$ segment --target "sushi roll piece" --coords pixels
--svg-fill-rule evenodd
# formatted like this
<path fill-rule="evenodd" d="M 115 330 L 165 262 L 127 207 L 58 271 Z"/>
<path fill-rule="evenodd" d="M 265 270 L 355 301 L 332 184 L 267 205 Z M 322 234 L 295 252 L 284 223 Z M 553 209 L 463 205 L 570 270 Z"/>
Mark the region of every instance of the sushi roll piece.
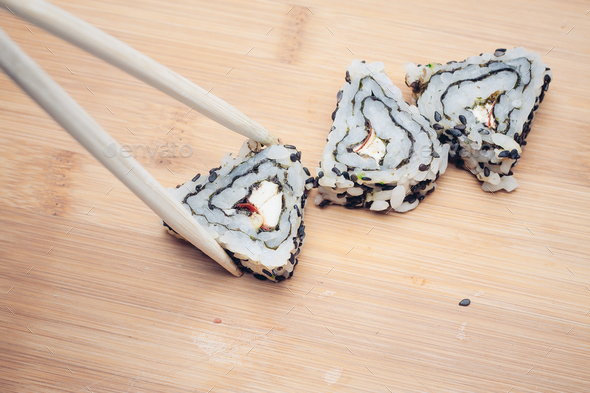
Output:
<path fill-rule="evenodd" d="M 446 170 L 448 154 L 447 147 L 441 145 L 437 139 L 437 135 L 428 122 L 415 107 L 408 104 L 403 100 L 401 92 L 386 75 L 383 63 L 377 62 L 370 64 L 355 59 L 347 69 L 345 83 L 337 95 L 337 107 L 332 116 L 333 122 L 317 173 L 316 180 L 320 194 L 314 200 L 320 207 L 332 203 L 352 207 L 364 207 L 376 211 L 390 211 L 405 212 L 415 208 L 436 187 L 435 180 Z"/>
<path fill-rule="evenodd" d="M 494 52 L 471 57 L 461 62 L 450 62 L 444 65 L 436 63 L 421 65 L 405 63 L 406 84 L 412 88 L 415 101 L 420 111 L 430 122 L 439 135 L 439 140 L 450 147 L 450 157 L 456 160 L 457 165 L 469 170 L 481 181 L 483 190 L 492 192 L 503 189 L 511 191 L 518 186 L 511 169 L 519 160 L 536 111 L 543 100 L 551 79 L 551 71 L 543 62 L 539 54 L 527 51 L 521 47 L 509 50 L 499 48 Z"/>
<path fill-rule="evenodd" d="M 249 140 L 242 147 L 236 158 L 230 153 L 223 158 L 221 166 L 213 169 L 205 176 L 197 175 L 190 181 L 169 190 L 172 194 L 215 239 L 228 253 L 242 270 L 253 273 L 256 278 L 280 281 L 292 277 L 305 236 L 303 217 L 306 200 L 306 190 L 312 187 L 313 179 L 301 163 L 301 153 L 292 145 L 275 145 L 264 148 L 257 142 Z M 167 224 L 163 223 L 171 234 L 178 236 Z"/>

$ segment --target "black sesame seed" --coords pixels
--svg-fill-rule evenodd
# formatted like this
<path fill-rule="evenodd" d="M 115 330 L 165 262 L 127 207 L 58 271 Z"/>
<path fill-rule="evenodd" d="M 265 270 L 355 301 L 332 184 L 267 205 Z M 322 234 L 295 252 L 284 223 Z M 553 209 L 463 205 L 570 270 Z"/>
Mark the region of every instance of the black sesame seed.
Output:
<path fill-rule="evenodd" d="M 321 207 L 323 207 L 329 204 L 331 202 L 328 200 L 322 200 L 324 201 L 320 202 L 318 206 Z"/>
<path fill-rule="evenodd" d="M 462 135 L 461 131 L 460 131 L 457 129 L 450 129 L 446 131 L 452 135 L 452 136 L 457 137 L 461 136 Z"/>
<path fill-rule="evenodd" d="M 354 182 L 357 182 L 358 180 L 358 176 L 356 174 L 352 174 L 351 176 L 350 174 L 350 180 Z"/>
<path fill-rule="evenodd" d="M 276 276 L 277 283 L 278 282 L 280 282 L 286 279 L 286 277 L 282 275 L 280 276 Z"/>
<path fill-rule="evenodd" d="M 262 269 L 262 272 L 268 276 L 271 277 L 272 275 L 272 273 L 265 269 Z"/>
<path fill-rule="evenodd" d="M 434 150 L 431 154 L 432 157 L 435 158 L 440 158 L 440 155 L 435 151 Z"/>
<path fill-rule="evenodd" d="M 334 167 L 332 168 L 332 172 L 334 172 L 337 176 L 341 176 L 342 174 L 340 170 L 336 167 Z"/>
<path fill-rule="evenodd" d="M 298 216 L 302 216 L 301 215 L 298 205 L 294 205 L 294 209 L 296 210 Z"/>
<path fill-rule="evenodd" d="M 422 195 L 421 195 L 418 197 L 418 201 L 422 202 L 421 201 L 426 197 Z"/>
<path fill-rule="evenodd" d="M 343 92 L 341 89 L 339 92 L 338 90 L 337 97 L 337 102 L 338 104 L 341 100 L 343 96 Z"/>
<path fill-rule="evenodd" d="M 437 111 L 435 111 L 434 116 L 435 121 L 438 122 L 442 119 L 442 118 L 439 112 Z"/>
<path fill-rule="evenodd" d="M 445 144 L 449 142 L 450 140 L 447 135 L 443 134 L 439 137 L 439 141 L 443 144 Z"/>
<path fill-rule="evenodd" d="M 314 188 L 318 188 L 319 185 L 318 180 L 317 178 L 314 178 L 313 185 L 312 187 Z"/>
<path fill-rule="evenodd" d="M 321 179 L 324 175 L 324 172 L 322 171 L 320 171 L 317 176 L 319 178 L 317 179 Z"/>
<path fill-rule="evenodd" d="M 498 157 L 502 158 L 507 157 L 510 155 L 510 151 L 506 150 L 503 151 L 498 154 Z"/>
<path fill-rule="evenodd" d="M 345 81 L 349 83 L 351 83 L 351 80 L 349 71 L 346 71 Z"/>
<path fill-rule="evenodd" d="M 299 162 L 301 159 L 302 152 L 301 151 L 297 151 L 296 155 Z"/>
<path fill-rule="evenodd" d="M 220 167 L 210 169 L 209 172 L 210 174 L 220 169 L 221 169 L 221 165 Z"/>
<path fill-rule="evenodd" d="M 208 178 L 208 181 L 211 182 L 215 181 L 218 176 L 216 172 L 212 172 Z"/>
<path fill-rule="evenodd" d="M 488 167 L 485 167 L 484 170 L 484 175 L 485 177 L 489 177 L 490 175 L 490 171 Z"/>
<path fill-rule="evenodd" d="M 295 254 L 291 254 L 290 259 L 289 257 L 289 261 L 293 266 L 295 263 Z"/>
<path fill-rule="evenodd" d="M 346 192 L 341 193 L 337 194 L 337 198 L 342 198 L 346 197 Z"/>
<path fill-rule="evenodd" d="M 497 57 L 499 57 L 505 54 L 506 50 L 507 49 L 501 48 L 500 49 L 496 49 L 495 53 L 494 51 L 494 56 Z"/>
<path fill-rule="evenodd" d="M 197 181 L 200 177 L 202 175 L 198 174 L 192 179 L 192 183 L 193 182 Z"/>
<path fill-rule="evenodd" d="M 435 123 L 432 127 L 436 130 L 441 130 L 445 128 L 441 125 L 437 123 Z"/>
<path fill-rule="evenodd" d="M 466 129 L 466 128 L 465 124 L 457 124 L 459 125 L 455 125 L 454 128 L 458 130 L 461 130 L 462 131 Z"/>
<path fill-rule="evenodd" d="M 305 184 L 313 183 L 314 179 L 315 178 L 309 177 L 305 182 Z"/>
<path fill-rule="evenodd" d="M 372 179 L 372 178 L 364 176 L 365 177 L 360 178 L 364 181 L 371 181 Z"/>
<path fill-rule="evenodd" d="M 350 180 L 350 175 L 349 173 L 345 171 L 345 172 L 342 173 L 342 175 L 346 180 Z"/>
<path fill-rule="evenodd" d="M 544 78 L 544 82 L 548 84 L 549 83 L 551 82 L 551 76 L 549 75 L 545 75 Z"/>
<path fill-rule="evenodd" d="M 479 166 L 482 170 L 484 167 L 484 163 L 483 162 L 479 162 Z"/>
<path fill-rule="evenodd" d="M 478 132 L 481 134 L 485 135 L 489 135 L 491 133 L 488 130 L 484 129 L 480 129 Z"/>
<path fill-rule="evenodd" d="M 310 176 L 310 171 L 307 169 L 309 168 L 303 167 L 303 170 L 307 176 Z"/>
<path fill-rule="evenodd" d="M 292 145 L 283 145 L 285 148 L 292 149 L 296 150 L 296 147 Z"/>
<path fill-rule="evenodd" d="M 255 273 L 253 275 L 256 279 L 263 280 L 267 280 L 267 276 L 266 278 L 265 276 Z"/>
<path fill-rule="evenodd" d="M 467 124 L 467 121 L 464 115 L 459 115 L 459 119 L 462 124 L 465 125 Z"/>
<path fill-rule="evenodd" d="M 516 149 L 513 149 L 510 153 L 510 157 L 511 159 L 515 159 L 519 158 L 519 157 L 518 153 Z"/>
<path fill-rule="evenodd" d="M 296 153 L 292 153 L 290 156 L 290 160 L 293 162 L 296 162 L 297 160 L 297 155 Z"/>
<path fill-rule="evenodd" d="M 521 146 L 523 146 L 527 145 L 527 141 L 525 140 L 524 139 L 521 143 Z"/>
<path fill-rule="evenodd" d="M 471 301 L 468 299 L 464 299 L 459 302 L 459 305 L 465 307 L 470 305 Z"/>
<path fill-rule="evenodd" d="M 429 170 L 430 166 L 425 164 L 420 164 L 419 168 L 420 169 L 418 170 L 423 172 Z"/>
<path fill-rule="evenodd" d="M 331 117 L 332 120 L 334 120 L 337 112 L 338 110 L 338 108 L 336 108 L 332 114 Z"/>
<path fill-rule="evenodd" d="M 405 197 L 404 202 L 408 202 L 409 204 L 413 204 L 416 200 L 416 196 L 413 194 L 412 194 Z"/>

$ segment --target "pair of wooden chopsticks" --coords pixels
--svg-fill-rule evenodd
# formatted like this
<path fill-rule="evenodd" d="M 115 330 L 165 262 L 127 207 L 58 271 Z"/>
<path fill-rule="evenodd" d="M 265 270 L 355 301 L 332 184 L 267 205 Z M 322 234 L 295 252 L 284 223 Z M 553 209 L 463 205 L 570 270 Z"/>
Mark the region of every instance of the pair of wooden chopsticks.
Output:
<path fill-rule="evenodd" d="M 235 276 L 240 276 L 242 272 L 206 230 L 133 158 L 124 158 L 119 155 L 109 158 L 104 154 L 105 149 L 120 151 L 120 145 L 30 57 L 0 28 L 0 67 L 51 116 L 83 146 L 149 207 L 178 233 L 221 265 Z M 173 71 L 104 32 L 57 7 L 43 0 L 0 0 L 0 5 L 7 7 L 11 12 L 134 76 L 232 130 L 267 145 L 278 144 L 278 139 L 261 126 L 230 105 Z"/>

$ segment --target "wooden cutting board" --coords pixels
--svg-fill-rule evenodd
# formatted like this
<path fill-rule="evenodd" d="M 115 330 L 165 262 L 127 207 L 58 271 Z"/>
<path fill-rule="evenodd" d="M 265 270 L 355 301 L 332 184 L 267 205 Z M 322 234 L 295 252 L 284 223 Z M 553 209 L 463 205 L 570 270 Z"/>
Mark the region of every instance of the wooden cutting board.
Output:
<path fill-rule="evenodd" d="M 258 1 L 54 0 L 56 4 L 122 40 L 227 101 L 303 152 L 303 164 L 314 169 L 321 154 L 346 67 L 354 58 L 384 62 L 389 76 L 409 100 L 402 63 L 461 60 L 473 54 L 520 46 L 540 53 L 555 75 L 515 172 L 521 186 L 514 192 L 484 193 L 472 175 L 453 167 L 440 179 L 437 191 L 410 213 L 383 215 L 331 206 L 320 209 L 310 203 L 306 210 L 307 239 L 294 278 L 279 284 L 258 281 L 249 275 L 236 279 L 193 247 L 166 234 L 155 215 L 1 73 L 0 82 L 0 390 L 4 392 L 494 392 L 590 392 L 590 132 L 590 78 L 584 68 L 590 63 L 590 5 L 585 1 L 486 2 L 442 0 L 412 4 L 399 1 L 326 1 L 303 3 Z M 245 139 L 101 61 L 2 10 L 0 25 L 116 139 L 135 148 L 138 161 L 165 186 L 174 186 L 217 165 L 225 153 L 237 150 Z M 465 297 L 472 301 L 468 308 L 457 305 Z M 176 158 L 163 145 L 176 145 Z"/>

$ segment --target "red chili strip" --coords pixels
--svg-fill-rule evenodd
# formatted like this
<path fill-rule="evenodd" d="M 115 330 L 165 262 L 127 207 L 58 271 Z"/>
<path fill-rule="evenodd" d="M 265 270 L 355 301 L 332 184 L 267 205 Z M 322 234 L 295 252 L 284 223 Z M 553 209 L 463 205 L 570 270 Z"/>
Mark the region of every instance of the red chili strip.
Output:
<path fill-rule="evenodd" d="M 252 212 L 258 212 L 257 208 L 253 205 L 249 203 L 242 203 L 237 205 L 238 208 L 245 208 Z"/>

